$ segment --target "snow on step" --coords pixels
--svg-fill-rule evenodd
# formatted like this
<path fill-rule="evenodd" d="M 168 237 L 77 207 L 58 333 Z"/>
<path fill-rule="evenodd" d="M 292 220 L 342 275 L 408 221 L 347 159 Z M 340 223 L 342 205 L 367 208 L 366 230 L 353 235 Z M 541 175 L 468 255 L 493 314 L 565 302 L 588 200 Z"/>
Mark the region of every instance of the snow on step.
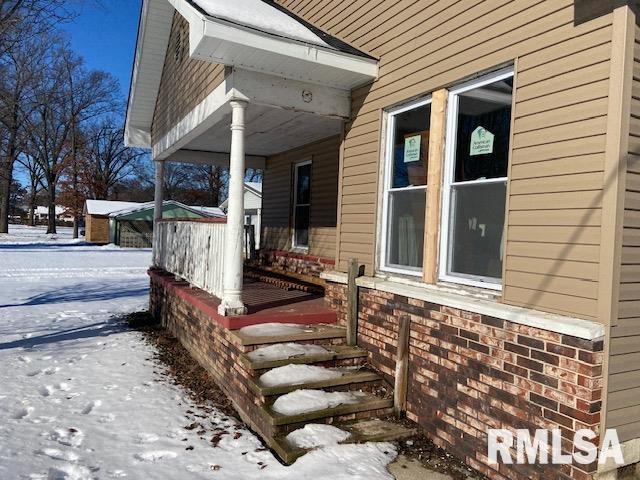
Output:
<path fill-rule="evenodd" d="M 286 438 L 289 443 L 297 447 L 306 449 L 336 445 L 346 440 L 350 437 L 350 433 L 333 426 L 324 424 L 308 424 L 303 427 L 288 434 Z"/>
<path fill-rule="evenodd" d="M 307 329 L 305 325 L 297 324 L 271 323 L 262 323 L 264 324 L 259 324 L 247 326 L 240 329 L 239 332 L 245 335 L 255 337 L 262 337 L 286 335 L 298 334 L 307 331 L 312 331 Z"/>
<path fill-rule="evenodd" d="M 247 354 L 248 358 L 252 361 L 268 361 L 288 359 L 301 356 L 319 354 L 324 354 L 328 352 L 328 350 L 322 346 L 310 344 L 286 343 L 280 343 L 259 348 Z"/>
<path fill-rule="evenodd" d="M 315 390 L 301 389 L 287 394 L 280 397 L 275 401 L 272 408 L 276 412 L 288 416 L 302 414 L 336 407 L 345 404 L 357 404 L 366 394 L 359 392 L 327 392 L 320 390 Z"/>
<path fill-rule="evenodd" d="M 260 382 L 263 386 L 272 387 L 287 385 L 295 385 L 339 378 L 343 376 L 343 372 L 333 369 L 326 368 L 321 366 L 307 365 L 298 365 L 290 364 L 273 369 L 263 374 L 260 378 Z"/>

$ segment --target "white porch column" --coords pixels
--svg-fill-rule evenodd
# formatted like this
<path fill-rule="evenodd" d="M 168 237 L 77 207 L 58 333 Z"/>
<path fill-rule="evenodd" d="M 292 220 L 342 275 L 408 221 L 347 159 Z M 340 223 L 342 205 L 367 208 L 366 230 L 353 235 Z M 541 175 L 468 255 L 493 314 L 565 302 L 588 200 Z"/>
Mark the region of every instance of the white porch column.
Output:
<path fill-rule="evenodd" d="M 224 293 L 217 311 L 222 315 L 241 315 L 247 313 L 241 297 L 243 284 L 244 220 L 244 188 L 245 166 L 245 146 L 244 141 L 246 101 L 235 100 L 230 102 L 232 108 L 231 141 L 229 176 L 229 192 L 226 231 L 225 232 L 225 246 L 223 280 Z"/>
<path fill-rule="evenodd" d="M 154 225 L 157 220 L 162 220 L 163 199 L 164 195 L 163 189 L 164 185 L 164 161 L 155 161 L 155 179 L 154 202 Z"/>
<path fill-rule="evenodd" d="M 157 225 L 157 221 L 162 219 L 163 214 L 164 180 L 164 161 L 154 161 L 155 169 L 154 202 L 153 233 L 153 238 L 152 245 L 153 249 L 152 262 L 152 267 L 159 267 L 162 263 L 161 259 L 162 253 L 162 247 L 159 240 L 158 242 L 159 230 L 159 226 Z"/>

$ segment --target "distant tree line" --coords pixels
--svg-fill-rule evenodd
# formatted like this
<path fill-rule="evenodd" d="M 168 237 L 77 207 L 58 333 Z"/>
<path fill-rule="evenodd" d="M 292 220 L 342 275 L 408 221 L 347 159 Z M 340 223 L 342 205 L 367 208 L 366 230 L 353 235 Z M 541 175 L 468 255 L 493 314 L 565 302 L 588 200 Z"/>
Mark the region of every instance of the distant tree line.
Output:
<path fill-rule="evenodd" d="M 82 58 L 73 51 L 59 28 L 61 23 L 73 19 L 73 0 L 0 0 L 0 234 L 8 232 L 9 217 L 24 216 L 29 224 L 34 225 L 36 205 L 48 206 L 48 233 L 56 233 L 55 205 L 64 205 L 67 216 L 74 217 L 74 236 L 78 237 L 78 228 L 86 198 L 136 201 L 149 201 L 153 198 L 154 178 L 152 163 L 146 151 L 124 147 L 124 130 L 125 100 L 121 96 L 119 83 L 112 75 L 103 71 L 89 69 Z M 217 206 L 226 197 L 228 174 L 225 168 L 208 165 L 170 165 L 165 170 L 165 190 L 167 198 L 193 205 Z M 258 180 L 262 174 L 258 171 L 249 171 L 247 180 Z M 18 171 L 25 180 L 21 183 L 15 180 Z"/>

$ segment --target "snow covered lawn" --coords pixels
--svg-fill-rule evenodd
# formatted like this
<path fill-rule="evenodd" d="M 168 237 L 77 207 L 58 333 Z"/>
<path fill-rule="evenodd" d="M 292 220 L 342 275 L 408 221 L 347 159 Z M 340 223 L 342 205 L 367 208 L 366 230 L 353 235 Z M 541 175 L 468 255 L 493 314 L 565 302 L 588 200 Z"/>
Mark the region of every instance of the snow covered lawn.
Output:
<path fill-rule="evenodd" d="M 127 330 L 117 316 L 147 308 L 148 280 L 146 272 L 151 256 L 150 250 L 131 250 L 92 246 L 72 240 L 68 228 L 55 238 L 45 235 L 42 228 L 12 227 L 10 235 L 0 235 L 0 479 L 56 479 L 79 480 L 121 478 L 147 480 L 176 479 L 361 479 L 372 480 L 392 478 L 385 467 L 395 454 L 392 444 L 331 445 L 303 457 L 291 467 L 283 467 L 252 433 L 213 407 L 196 407 L 183 390 L 167 382 L 161 367 L 152 359 L 153 351 L 138 332 Z M 185 429 L 196 422 L 199 428 Z M 210 440 L 218 436 L 217 446 Z"/>

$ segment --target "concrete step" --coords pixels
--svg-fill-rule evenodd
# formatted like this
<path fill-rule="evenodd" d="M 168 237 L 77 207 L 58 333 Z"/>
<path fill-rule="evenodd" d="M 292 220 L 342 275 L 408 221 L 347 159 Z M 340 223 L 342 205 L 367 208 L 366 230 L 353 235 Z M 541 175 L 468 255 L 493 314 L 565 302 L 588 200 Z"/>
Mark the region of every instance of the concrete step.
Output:
<path fill-rule="evenodd" d="M 261 383 L 259 379 L 254 379 L 248 384 L 252 391 L 264 399 L 268 397 L 286 394 L 299 389 L 325 389 L 330 390 L 334 387 L 347 386 L 352 386 L 359 389 L 364 383 L 379 382 L 383 380 L 381 376 L 374 372 L 364 370 L 362 371 L 349 371 L 340 377 L 326 380 L 308 382 L 292 385 L 266 386 Z"/>
<path fill-rule="evenodd" d="M 362 348 L 343 345 L 322 345 L 328 350 L 327 353 L 304 355 L 293 357 L 274 360 L 251 360 L 247 354 L 243 354 L 240 359 L 243 364 L 248 370 L 252 370 L 257 374 L 262 371 L 290 364 L 305 364 L 334 363 L 329 366 L 349 365 L 358 364 L 357 362 L 367 358 L 368 352 Z M 348 360 L 353 360 L 353 362 L 347 363 Z"/>
<path fill-rule="evenodd" d="M 282 426 L 307 423 L 323 419 L 330 419 L 346 415 L 357 414 L 362 412 L 375 411 L 389 409 L 393 406 L 393 400 L 390 398 L 380 398 L 370 394 L 366 394 L 363 398 L 356 403 L 350 404 L 342 404 L 332 408 L 325 409 L 293 415 L 285 415 L 274 411 L 271 405 L 263 405 L 261 411 L 266 418 L 269 424 L 273 426 Z"/>
<path fill-rule="evenodd" d="M 344 443 L 388 442 L 406 439 L 416 434 L 416 430 L 406 427 L 395 422 L 375 418 L 351 422 L 338 423 L 333 426 L 348 431 L 351 435 Z M 291 464 L 301 456 L 311 450 L 300 448 L 292 444 L 287 440 L 286 435 L 280 435 L 273 439 L 270 446 L 286 464 Z"/>
<path fill-rule="evenodd" d="M 346 329 L 335 325 L 319 324 L 306 326 L 298 332 L 283 335 L 255 336 L 249 335 L 239 330 L 234 330 L 229 333 L 234 336 L 236 341 L 244 346 L 252 346 L 272 344 L 276 343 L 321 341 L 325 340 L 342 339 L 346 338 Z"/>

